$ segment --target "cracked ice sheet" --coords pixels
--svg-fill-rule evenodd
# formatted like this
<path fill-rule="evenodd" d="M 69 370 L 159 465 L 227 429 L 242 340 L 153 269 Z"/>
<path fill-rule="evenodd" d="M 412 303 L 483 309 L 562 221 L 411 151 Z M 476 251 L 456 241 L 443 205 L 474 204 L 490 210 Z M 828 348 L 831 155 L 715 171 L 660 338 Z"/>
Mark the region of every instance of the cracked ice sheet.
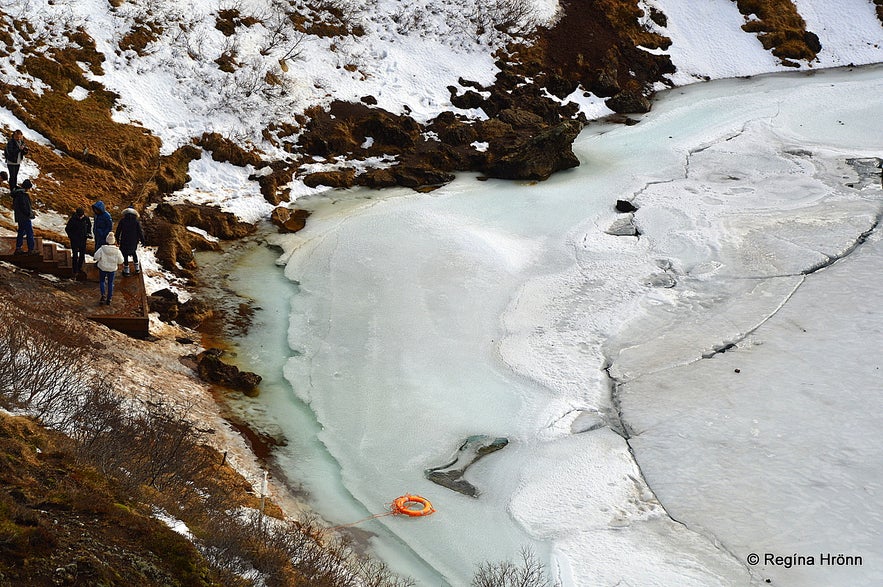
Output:
<path fill-rule="evenodd" d="M 719 549 L 706 537 L 685 529 L 669 518 L 644 483 L 627 446 L 619 436 L 609 430 L 600 430 L 594 433 L 577 435 L 541 446 L 525 464 L 522 471 L 523 477 L 534 481 L 521 486 L 510 505 L 517 522 L 531 529 L 535 537 L 554 542 L 557 553 L 552 571 L 563 585 L 670 585 L 706 587 L 734 585 L 748 580 L 747 573 L 735 559 Z M 538 484 L 534 480 L 546 476 L 548 483 Z M 556 475 L 547 475 L 553 469 Z"/>
<path fill-rule="evenodd" d="M 706 360 L 637 378 L 620 390 L 623 415 L 636 434 L 630 441 L 648 482 L 671 515 L 693 528 L 703 528 L 714 535 L 742 561 L 751 553 L 814 556 L 816 564 L 790 567 L 757 565 L 753 570 L 756 578 L 781 585 L 883 585 L 883 538 L 878 530 L 883 526 L 879 497 L 883 488 L 883 447 L 872 438 L 883 426 L 880 349 L 883 344 L 883 317 L 878 304 L 883 268 L 883 242 L 875 233 L 860 250 L 833 266 L 810 276 L 781 310 L 733 350 Z M 862 567 L 819 565 L 821 552 L 863 557 Z"/>
<path fill-rule="evenodd" d="M 568 235 L 577 264 L 565 270 L 535 278 L 523 286 L 503 318 L 508 336 L 501 345 L 501 355 L 513 369 L 553 390 L 544 415 L 551 425 L 540 434 L 553 451 L 554 438 L 594 427 L 581 421 L 589 412 L 611 413 L 603 398 L 603 374 L 598 373 L 605 356 L 614 360 L 611 373 L 635 375 L 690 362 L 720 344 L 735 341 L 763 323 L 787 301 L 807 271 L 848 252 L 877 219 L 880 196 L 846 186 L 856 178 L 841 162 L 848 157 L 874 154 L 873 139 L 854 129 L 870 120 L 869 101 L 857 95 L 852 108 L 831 109 L 824 122 L 808 114 L 822 108 L 802 89 L 795 89 L 795 99 L 777 106 L 774 95 L 759 102 L 748 123 L 736 122 L 724 116 L 735 106 L 719 100 L 691 104 L 698 110 L 688 117 L 676 117 L 677 109 L 662 101 L 642 123 L 644 132 L 667 136 L 672 150 L 653 150 L 667 142 L 640 142 L 626 133 L 611 133 L 581 146 L 595 169 L 596 185 L 604 186 L 604 172 L 627 178 L 631 169 L 618 163 L 633 149 L 642 149 L 651 165 L 641 169 L 647 186 L 635 190 L 641 239 L 611 237 L 604 232 L 612 219 L 598 214 Z M 610 552 L 597 546 L 604 536 L 620 537 L 623 542 L 657 544 L 649 525 L 641 523 L 611 531 L 565 532 L 555 539 L 555 567 L 575 585 L 594 585 L 596 581 L 581 582 Z M 563 477 L 572 486 L 593 486 L 591 473 L 584 478 L 576 467 L 561 475 L 550 458 L 523 476 L 533 482 L 514 498 L 510 509 L 529 534 L 542 536 L 555 513 L 550 509 L 528 512 L 544 496 L 556 496 Z M 709 547 L 716 546 L 715 528 L 667 526 L 682 544 L 697 536 L 707 536 Z M 664 549 L 637 549 L 646 560 L 669 560 Z M 813 99 L 843 104 L 824 87 L 814 86 Z M 672 175 L 672 151 L 683 156 L 683 176 Z M 628 194 L 624 180 L 617 192 L 606 186 L 605 196 Z M 713 572 L 707 577 L 697 570 L 699 583 L 714 584 Z M 745 571 L 742 567 L 726 584 L 738 584 Z M 729 561 L 724 547 L 710 560 Z M 591 490 L 573 493 L 593 504 Z M 661 288 L 662 277 L 673 279 L 675 288 Z M 665 466 L 665 456 L 651 455 L 656 466 Z M 749 100 L 733 80 L 733 94 Z M 671 564 L 656 569 L 676 572 Z M 684 578 L 659 584 L 683 584 Z M 744 562 L 744 552 L 730 560 Z"/>

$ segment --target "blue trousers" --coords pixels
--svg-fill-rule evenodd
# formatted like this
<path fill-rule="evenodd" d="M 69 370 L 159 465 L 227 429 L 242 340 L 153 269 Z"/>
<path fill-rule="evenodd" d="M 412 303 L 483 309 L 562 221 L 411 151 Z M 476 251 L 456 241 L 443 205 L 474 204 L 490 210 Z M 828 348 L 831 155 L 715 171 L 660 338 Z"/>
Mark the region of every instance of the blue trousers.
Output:
<path fill-rule="evenodd" d="M 16 241 L 16 249 L 22 249 L 23 242 L 26 237 L 29 252 L 35 252 L 35 241 L 32 223 L 30 219 L 26 219 L 18 222 L 18 229 Z"/>
<path fill-rule="evenodd" d="M 111 298 L 113 294 L 115 271 L 104 271 L 99 269 L 99 285 L 101 296 L 106 296 L 107 300 Z"/>

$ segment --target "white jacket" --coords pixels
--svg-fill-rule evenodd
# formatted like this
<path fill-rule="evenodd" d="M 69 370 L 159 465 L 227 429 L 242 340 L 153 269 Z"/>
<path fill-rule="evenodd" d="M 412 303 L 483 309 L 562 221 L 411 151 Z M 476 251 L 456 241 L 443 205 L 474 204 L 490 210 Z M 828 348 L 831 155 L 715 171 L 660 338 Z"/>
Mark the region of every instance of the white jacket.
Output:
<path fill-rule="evenodd" d="M 117 270 L 119 264 L 124 262 L 124 258 L 119 248 L 114 245 L 105 244 L 97 250 L 93 256 L 98 268 L 103 271 L 110 272 Z"/>

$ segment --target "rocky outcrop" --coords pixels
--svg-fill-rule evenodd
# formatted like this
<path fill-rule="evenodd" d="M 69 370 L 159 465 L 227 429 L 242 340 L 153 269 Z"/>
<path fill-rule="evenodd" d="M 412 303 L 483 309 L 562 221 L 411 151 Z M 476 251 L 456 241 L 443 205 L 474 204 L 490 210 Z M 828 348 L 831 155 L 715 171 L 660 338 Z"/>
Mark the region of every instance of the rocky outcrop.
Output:
<path fill-rule="evenodd" d="M 148 297 L 148 303 L 150 312 L 158 313 L 160 319 L 166 322 L 173 322 L 189 328 L 197 328 L 206 320 L 212 317 L 214 313 L 209 305 L 193 297 L 184 303 L 180 302 L 178 296 L 168 288 L 164 288 L 155 292 Z"/>
<path fill-rule="evenodd" d="M 146 244 L 157 246 L 157 260 L 162 266 L 178 275 L 191 276 L 196 267 L 193 250 L 218 250 L 218 243 L 203 235 L 188 229 L 188 227 L 195 227 L 218 239 L 229 240 L 241 238 L 254 232 L 257 228 L 251 224 L 240 221 L 232 213 L 226 212 L 215 206 L 160 203 L 146 217 L 143 223 Z"/>
<path fill-rule="evenodd" d="M 201 229 L 213 236 L 223 240 L 231 240 L 238 239 L 253 233 L 256 228 L 251 224 L 238 220 L 234 213 L 222 211 L 218 206 L 191 204 L 174 204 L 162 203 L 157 206 L 153 212 L 154 219 L 162 218 L 176 225 L 189 226 Z"/>
<path fill-rule="evenodd" d="M 322 185 L 334 188 L 347 188 L 351 187 L 355 184 L 356 170 L 351 168 L 342 169 L 310 173 L 303 178 L 304 185 L 315 188 Z"/>
<path fill-rule="evenodd" d="M 515 145 L 491 145 L 491 155 L 486 165 L 479 169 L 490 176 L 506 179 L 520 179 L 541 180 L 546 179 L 554 172 L 578 166 L 580 162 L 572 150 L 572 143 L 583 126 L 575 121 L 565 121 L 560 124 L 542 131 Z"/>
<path fill-rule="evenodd" d="M 257 387 L 262 379 L 259 375 L 251 372 L 243 371 L 233 365 L 228 364 L 221 360 L 224 351 L 217 349 L 208 349 L 195 357 L 197 372 L 200 378 L 207 382 L 219 385 L 242 392 L 250 397 L 254 397 L 258 395 Z"/>
<path fill-rule="evenodd" d="M 290 233 L 297 232 L 305 227 L 306 221 L 310 214 L 307 210 L 295 208 L 276 207 L 271 214 L 271 221 L 283 232 Z"/>

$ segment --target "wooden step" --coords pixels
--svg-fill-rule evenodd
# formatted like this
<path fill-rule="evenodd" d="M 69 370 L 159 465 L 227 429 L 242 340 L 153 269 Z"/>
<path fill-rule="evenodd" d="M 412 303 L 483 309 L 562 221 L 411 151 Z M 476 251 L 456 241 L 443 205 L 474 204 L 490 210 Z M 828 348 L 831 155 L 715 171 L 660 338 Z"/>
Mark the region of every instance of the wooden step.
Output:
<path fill-rule="evenodd" d="M 72 251 L 69 249 L 57 249 L 56 251 L 60 257 L 58 260 L 58 267 L 65 269 L 72 269 Z"/>
<path fill-rule="evenodd" d="M 55 260 L 55 253 L 57 249 L 54 243 L 43 242 L 42 246 L 38 246 L 38 250 L 42 251 L 42 256 L 44 261 L 48 261 L 50 262 Z"/>

